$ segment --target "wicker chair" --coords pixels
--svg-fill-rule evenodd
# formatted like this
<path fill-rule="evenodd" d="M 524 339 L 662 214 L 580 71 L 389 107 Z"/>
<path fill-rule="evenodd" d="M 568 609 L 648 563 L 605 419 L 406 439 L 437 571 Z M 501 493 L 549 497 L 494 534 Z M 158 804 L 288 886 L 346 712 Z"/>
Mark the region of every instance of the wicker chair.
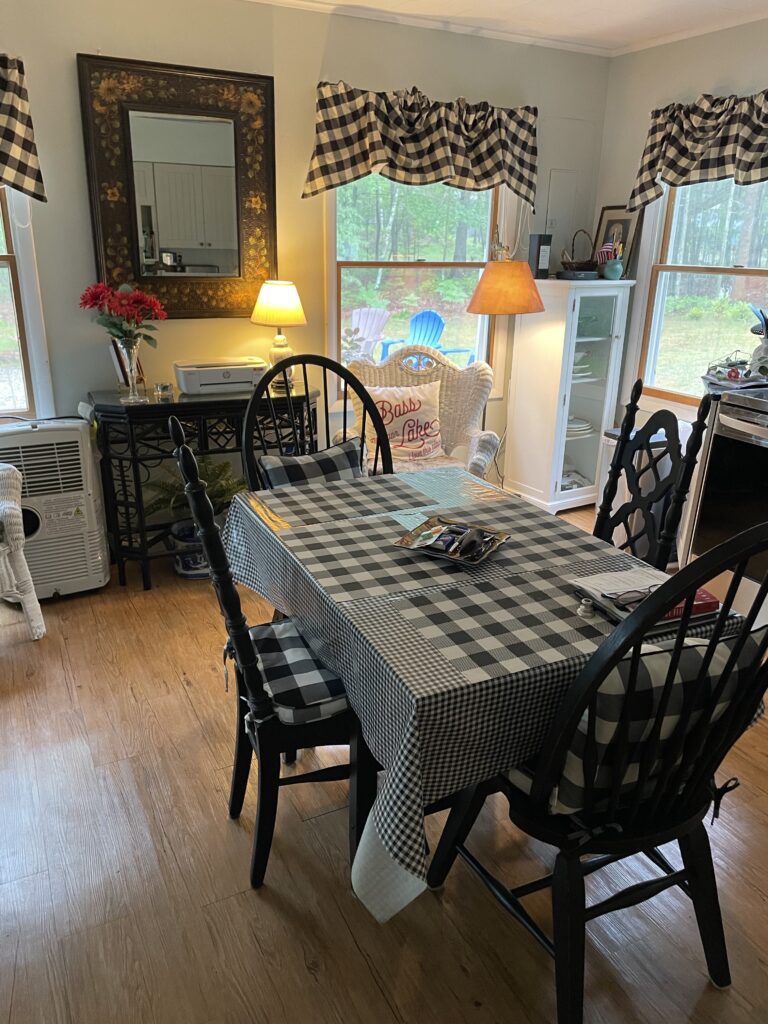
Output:
<path fill-rule="evenodd" d="M 440 380 L 440 427 L 444 454 L 428 460 L 396 460 L 395 468 L 397 472 L 409 469 L 443 468 L 447 465 L 461 466 L 480 478 L 486 475 L 500 442 L 496 433 L 482 429 L 483 412 L 493 385 L 493 372 L 486 363 L 476 362 L 466 368 L 461 369 L 434 349 L 426 346 L 409 346 L 396 351 L 380 364 L 364 359 L 350 363 L 349 369 L 364 385 L 372 387 L 417 385 Z"/>
<path fill-rule="evenodd" d="M 0 463 L 0 596 L 11 601 L 20 602 L 33 639 L 39 640 L 46 634 L 45 626 L 39 604 L 23 551 L 25 539 L 21 506 L 22 474 L 12 465 Z"/>

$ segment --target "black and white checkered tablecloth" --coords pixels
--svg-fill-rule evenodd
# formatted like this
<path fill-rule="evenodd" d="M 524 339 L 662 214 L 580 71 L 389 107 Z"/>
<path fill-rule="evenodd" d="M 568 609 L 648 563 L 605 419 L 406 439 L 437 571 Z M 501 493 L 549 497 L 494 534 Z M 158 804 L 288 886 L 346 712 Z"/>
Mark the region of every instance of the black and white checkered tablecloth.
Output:
<path fill-rule="evenodd" d="M 434 508 L 403 507 L 404 515 L 395 513 L 384 494 L 404 494 L 396 477 L 379 478 L 368 518 L 355 505 L 355 518 L 315 521 L 319 501 L 308 502 L 302 526 L 301 497 L 310 487 L 296 488 L 290 527 L 271 495 L 243 496 L 233 503 L 224 535 L 234 576 L 293 617 L 319 657 L 342 677 L 371 749 L 387 771 L 355 861 L 352 881 L 359 896 L 381 921 L 395 913 L 426 886 L 423 805 L 525 760 L 539 749 L 563 693 L 611 627 L 601 619 L 582 620 L 575 614 L 579 602 L 567 579 L 592 572 L 627 567 L 633 560 L 567 523 L 457 470 L 448 470 L 432 482 L 416 481 L 416 488 L 446 509 L 447 516 L 506 530 L 512 539 L 485 563 L 470 570 L 392 546 L 408 524 L 436 513 Z M 357 496 L 375 489 L 344 485 Z M 336 502 L 345 487 L 332 485 Z"/>
<path fill-rule="evenodd" d="M 457 480 L 450 470 L 421 470 L 402 476 L 369 476 L 350 481 L 333 481 L 326 484 L 313 483 L 295 487 L 281 487 L 273 490 L 256 492 L 241 496 L 261 518 L 267 519 L 272 529 L 285 529 L 366 517 L 377 514 L 467 503 L 495 502 L 505 497 L 504 492 L 468 474 Z"/>

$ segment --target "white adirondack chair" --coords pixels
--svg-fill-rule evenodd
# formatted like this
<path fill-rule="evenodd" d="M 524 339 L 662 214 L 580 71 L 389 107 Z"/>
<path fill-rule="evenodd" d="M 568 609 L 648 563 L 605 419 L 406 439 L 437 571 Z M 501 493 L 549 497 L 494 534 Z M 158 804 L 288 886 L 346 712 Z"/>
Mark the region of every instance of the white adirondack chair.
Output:
<path fill-rule="evenodd" d="M 388 310 L 381 308 L 359 308 L 352 311 L 351 324 L 352 330 L 356 328 L 359 332 L 358 336 L 361 342 L 360 357 L 373 359 L 373 353 L 376 346 L 382 339 L 384 327 L 390 316 Z"/>

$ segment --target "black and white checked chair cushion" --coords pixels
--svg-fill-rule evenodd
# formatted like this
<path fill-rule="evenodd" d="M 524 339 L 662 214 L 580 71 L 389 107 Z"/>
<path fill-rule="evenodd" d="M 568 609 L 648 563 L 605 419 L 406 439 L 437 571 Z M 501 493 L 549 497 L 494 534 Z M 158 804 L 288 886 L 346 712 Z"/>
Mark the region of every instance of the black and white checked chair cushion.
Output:
<path fill-rule="evenodd" d="M 271 488 L 292 485 L 354 479 L 364 475 L 364 471 L 361 467 L 361 441 L 359 437 L 355 437 L 319 452 L 296 456 L 281 456 L 265 455 L 260 458 L 259 463 L 262 472 Z"/>
<path fill-rule="evenodd" d="M 279 721 L 288 725 L 303 724 L 329 718 L 346 710 L 348 703 L 343 682 L 315 658 L 291 619 L 254 626 L 249 631 L 259 659 L 259 666 L 265 679 L 265 688 L 272 699 Z"/>
<path fill-rule="evenodd" d="M 595 731 L 597 762 L 594 793 L 595 809 L 599 810 L 601 790 L 607 796 L 611 789 L 613 759 L 617 751 L 617 730 L 629 680 L 631 659 L 629 655 L 617 665 L 602 683 L 597 693 Z M 635 744 L 638 756 L 658 708 L 674 646 L 670 643 L 643 645 L 635 692 L 631 698 L 629 742 Z M 662 729 L 659 759 L 651 769 L 649 779 L 653 780 L 661 766 L 666 744 L 674 735 L 687 689 L 695 684 L 709 641 L 705 639 L 687 638 L 679 662 Z M 585 711 L 567 754 L 561 779 L 550 795 L 548 810 L 552 814 L 572 815 L 584 809 L 584 756 L 588 718 Z M 725 712 L 738 688 L 744 672 L 752 667 L 758 647 L 768 626 L 753 631 L 744 646 L 726 684 L 714 716 L 715 722 Z M 704 682 L 693 696 L 695 702 L 689 728 L 693 727 L 698 719 L 695 708 L 703 706 L 703 700 L 717 683 L 732 651 L 735 637 L 720 642 L 717 646 Z M 506 774 L 511 782 L 526 795 L 530 793 L 535 768 L 534 764 L 517 767 Z M 620 788 L 620 794 L 629 794 L 637 784 L 640 761 L 629 761 Z M 764 712 L 762 703 L 756 719 Z"/>

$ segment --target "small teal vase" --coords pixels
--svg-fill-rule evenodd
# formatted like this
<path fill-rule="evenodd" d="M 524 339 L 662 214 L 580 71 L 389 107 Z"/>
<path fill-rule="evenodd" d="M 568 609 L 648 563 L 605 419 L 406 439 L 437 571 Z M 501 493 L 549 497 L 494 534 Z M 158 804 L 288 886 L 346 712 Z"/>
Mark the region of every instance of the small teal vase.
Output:
<path fill-rule="evenodd" d="M 603 277 L 610 280 L 617 280 L 621 278 L 624 271 L 623 264 L 620 259 L 610 259 L 603 266 Z"/>

